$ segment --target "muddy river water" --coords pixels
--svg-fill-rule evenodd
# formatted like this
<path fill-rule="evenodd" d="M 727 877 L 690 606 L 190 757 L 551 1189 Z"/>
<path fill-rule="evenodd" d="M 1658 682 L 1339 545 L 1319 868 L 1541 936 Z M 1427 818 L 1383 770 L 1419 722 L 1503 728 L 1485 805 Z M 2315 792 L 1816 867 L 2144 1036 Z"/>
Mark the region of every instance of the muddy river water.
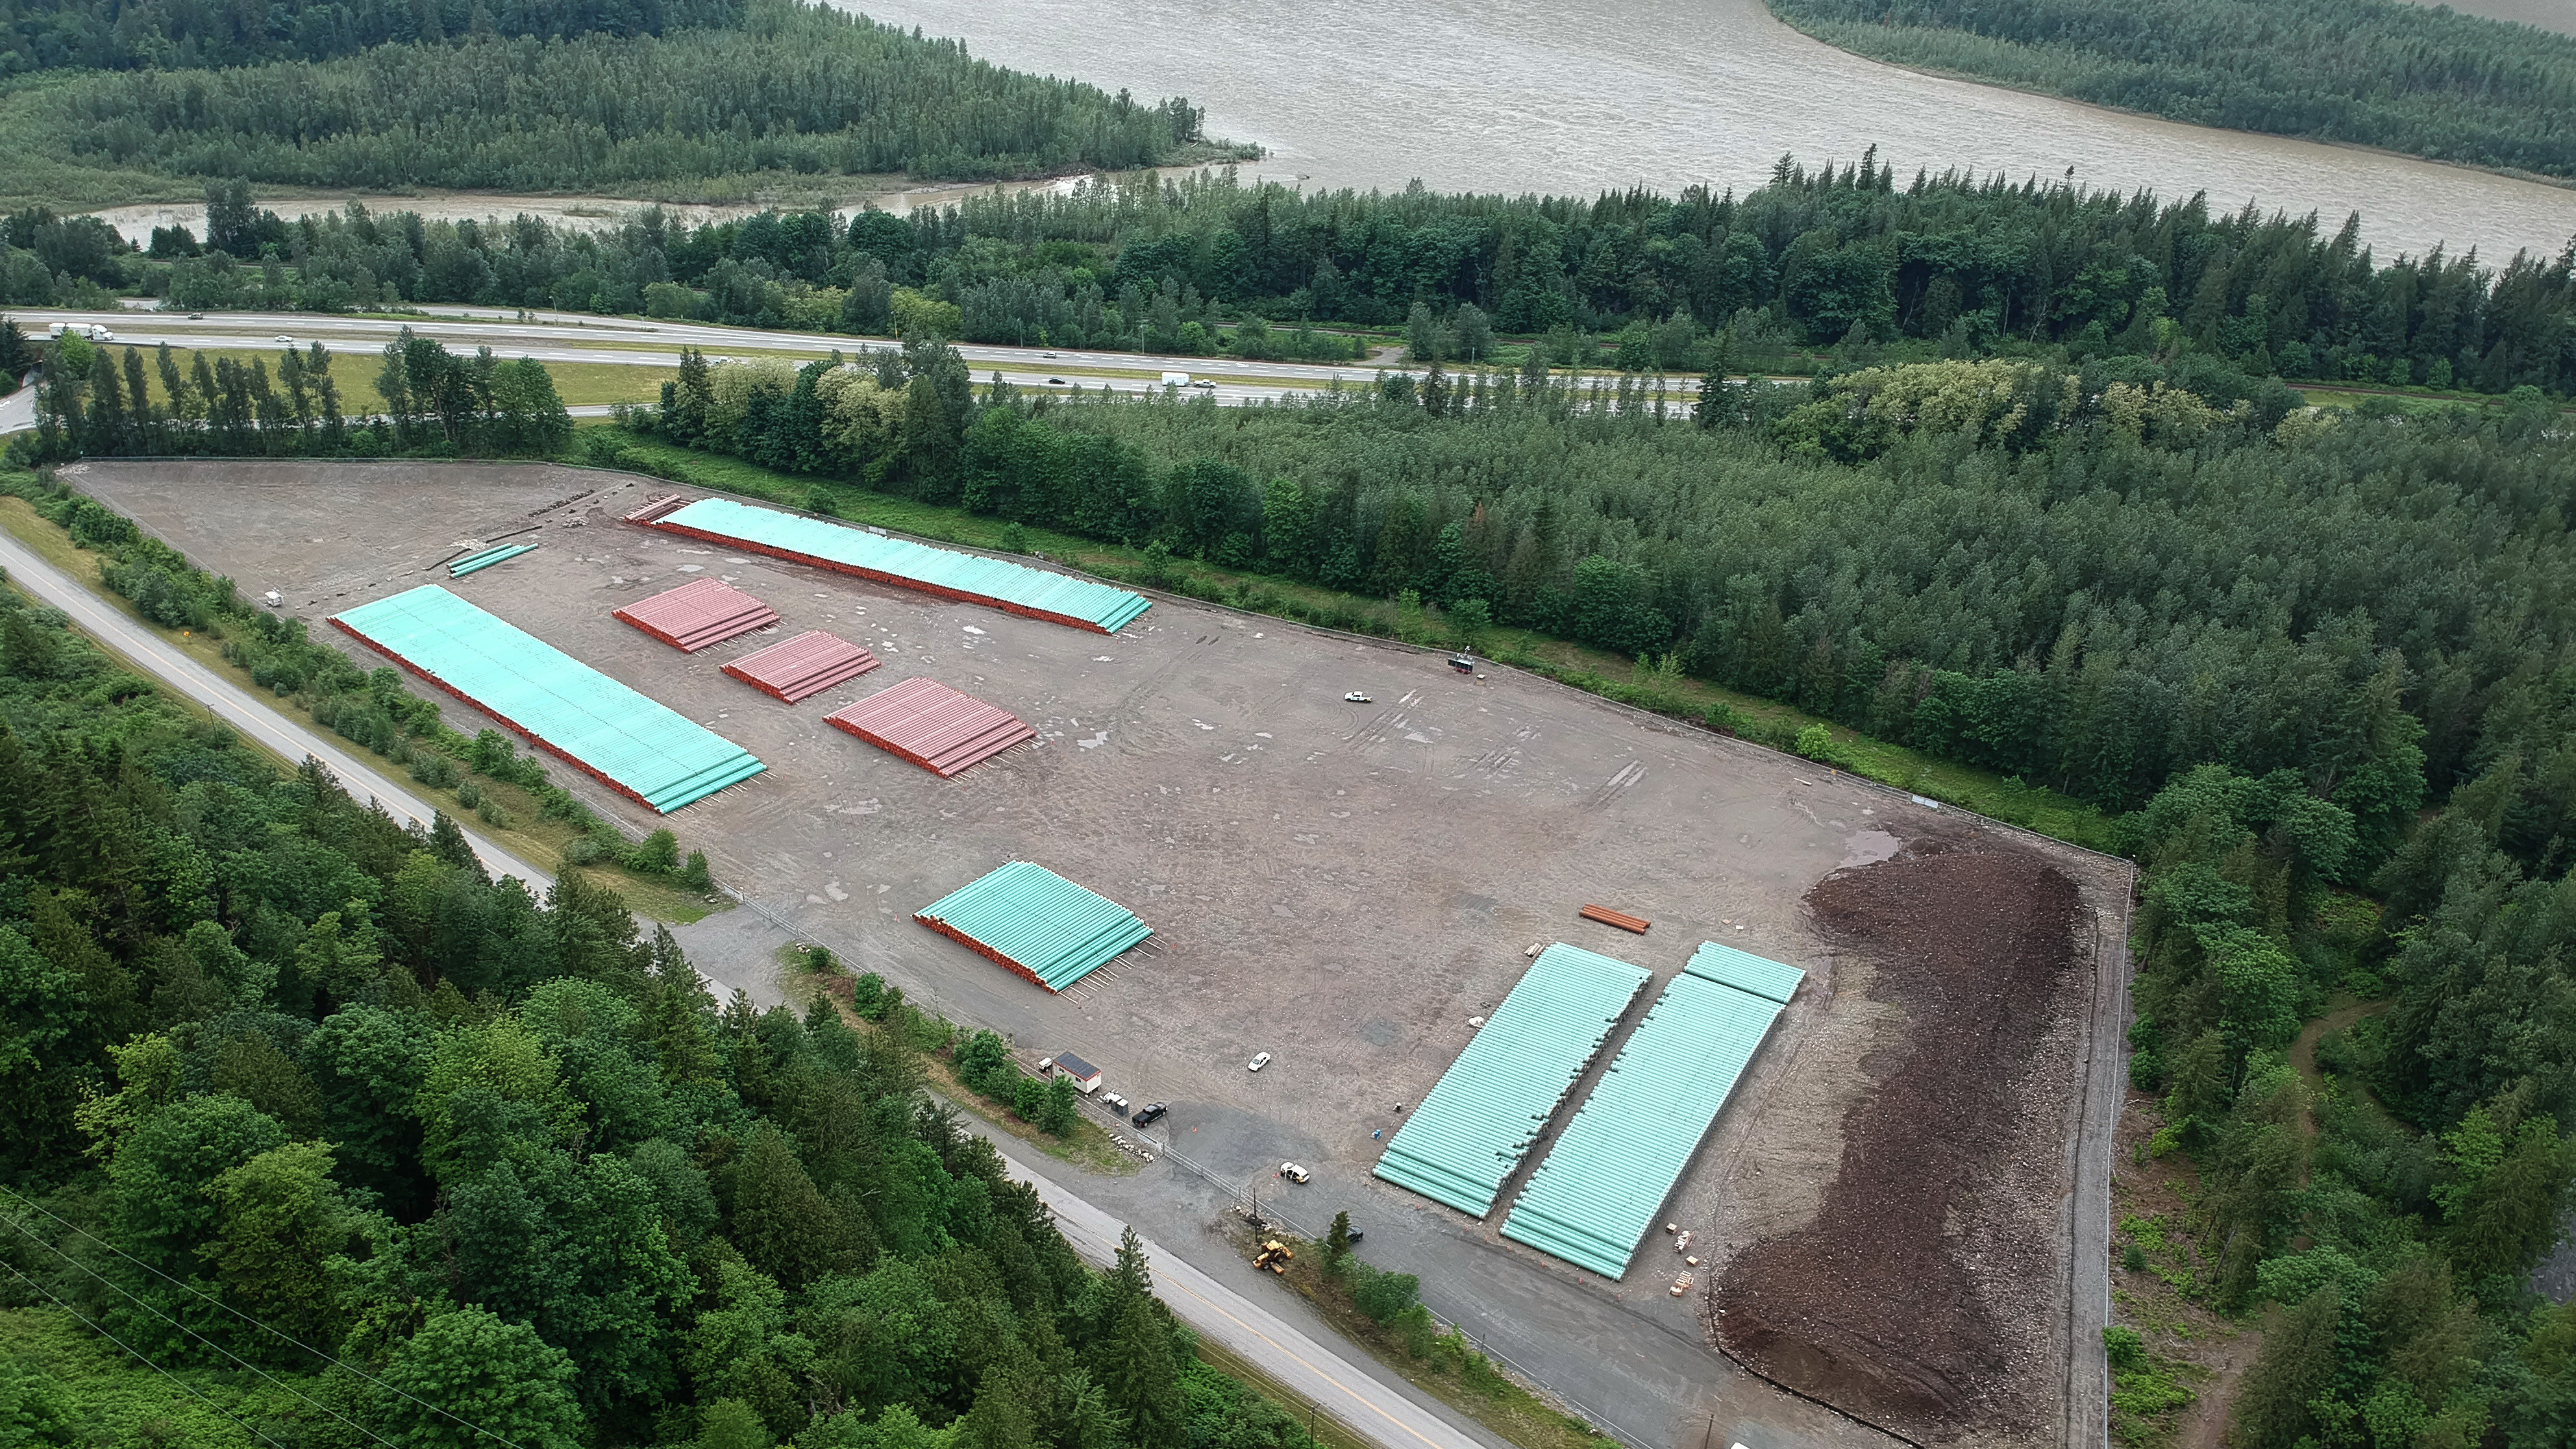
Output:
<path fill-rule="evenodd" d="M 2356 209 L 2381 255 L 2444 243 L 2500 263 L 2519 247 L 2554 254 L 2576 235 L 2576 190 L 2349 148 L 2181 125 L 1879 65 L 1810 40 L 1775 20 L 1758 0 L 1024 0 L 838 0 L 881 20 L 963 38 L 977 56 L 1013 67 L 1070 76 L 1150 99 L 1180 93 L 1208 109 L 1210 134 L 1263 143 L 1273 154 L 1257 171 L 1319 187 L 1400 188 L 1417 178 L 1436 189 L 1579 193 L 1639 184 L 1665 190 L 1700 181 L 1743 189 L 1759 184 L 1781 154 L 1845 164 L 1873 144 L 1908 177 L 1918 167 L 2054 177 L 2174 198 L 2205 190 L 2212 207 L 2318 212 L 2330 230 Z"/>

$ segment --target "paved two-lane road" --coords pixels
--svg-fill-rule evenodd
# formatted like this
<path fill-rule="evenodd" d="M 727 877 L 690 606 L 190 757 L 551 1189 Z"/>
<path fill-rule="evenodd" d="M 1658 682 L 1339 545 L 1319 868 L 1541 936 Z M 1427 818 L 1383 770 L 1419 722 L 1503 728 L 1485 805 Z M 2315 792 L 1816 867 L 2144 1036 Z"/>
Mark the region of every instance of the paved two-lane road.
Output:
<path fill-rule="evenodd" d="M 1187 1326 L 1259 1367 L 1285 1387 L 1364 1438 L 1387 1449 L 1494 1449 L 1502 1442 L 1488 1433 L 1471 1431 L 1430 1410 L 1290 1324 L 1140 1235 L 1140 1240 L 1152 1264 L 1155 1290 Z M 1104 1266 L 1114 1260 L 1125 1224 L 1026 1166 L 989 1133 L 1012 1175 L 1031 1183 L 1055 1214 L 1058 1229 L 1085 1259 Z"/>

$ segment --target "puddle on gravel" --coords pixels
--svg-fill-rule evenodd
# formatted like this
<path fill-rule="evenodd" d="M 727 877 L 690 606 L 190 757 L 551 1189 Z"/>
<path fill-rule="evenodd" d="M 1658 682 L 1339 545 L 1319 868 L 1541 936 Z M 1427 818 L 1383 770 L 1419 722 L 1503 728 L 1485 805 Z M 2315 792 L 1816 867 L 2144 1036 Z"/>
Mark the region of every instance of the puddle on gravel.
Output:
<path fill-rule="evenodd" d="M 1878 829 L 1866 829 L 1854 833 L 1846 838 L 1844 855 L 1839 866 L 1845 869 L 1872 864 L 1892 858 L 1901 849 L 1901 842 L 1889 832 Z"/>

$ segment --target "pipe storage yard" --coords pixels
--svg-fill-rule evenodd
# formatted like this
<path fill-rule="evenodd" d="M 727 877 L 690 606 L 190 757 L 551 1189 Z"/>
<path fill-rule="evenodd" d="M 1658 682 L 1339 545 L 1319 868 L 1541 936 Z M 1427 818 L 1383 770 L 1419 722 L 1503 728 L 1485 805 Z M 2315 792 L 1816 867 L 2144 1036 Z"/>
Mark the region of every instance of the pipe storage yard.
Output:
<path fill-rule="evenodd" d="M 1614 1279 L 1620 1279 L 1804 972 L 1709 942 L 1666 987 L 1523 1189 L 1501 1230 L 1504 1236 Z"/>
<path fill-rule="evenodd" d="M 915 919 L 1053 992 L 1064 989 L 1150 935 L 1152 930 L 1128 910 L 1035 864 L 1015 860 L 915 913 Z"/>
<path fill-rule="evenodd" d="M 436 585 L 426 585 L 331 616 L 331 623 L 626 796 L 661 814 L 669 813 L 764 771 L 763 762 L 706 729 Z"/>
<path fill-rule="evenodd" d="M 521 543 L 501 545 L 482 549 L 455 560 L 447 566 L 451 578 L 460 578 L 534 550 L 538 545 Z"/>
<path fill-rule="evenodd" d="M 744 655 L 721 666 L 724 673 L 789 703 L 796 703 L 882 665 L 870 651 L 823 630 L 813 630 Z"/>
<path fill-rule="evenodd" d="M 1150 601 L 1127 590 L 1007 561 L 882 535 L 858 528 L 716 498 L 704 498 L 669 511 L 659 511 L 664 500 L 655 500 L 627 516 L 642 526 L 795 561 L 948 598 L 989 605 L 1013 613 L 1113 634 L 1147 610 Z"/>
<path fill-rule="evenodd" d="M 1375 1176 L 1481 1219 L 1490 1212 L 1500 1190 L 1652 975 L 1634 965 L 1558 942 L 1541 954 L 1389 1143 L 1374 1169 Z"/>
<path fill-rule="evenodd" d="M 398 661 L 452 729 L 506 733 L 586 807 L 630 839 L 673 824 L 738 904 L 676 934 L 722 993 L 788 985 L 779 944 L 810 942 L 952 1020 L 1105 1065 L 1117 1090 L 1163 1103 L 1187 1164 L 1094 1183 L 1142 1231 L 1196 1235 L 1210 1201 L 1188 1166 L 1240 1191 L 1294 1158 L 1312 1177 L 1279 1205 L 1317 1231 L 1341 1207 L 1369 1229 L 1363 1257 L 1423 1281 L 1426 1303 L 1636 1449 L 1890 1446 L 1825 1406 L 1838 1402 L 1916 1443 L 2006 1448 L 2099 1440 L 2099 1330 L 2117 1245 L 2103 1214 L 2119 1101 L 2130 868 L 1507 668 L 1456 672 L 1436 653 L 1160 596 L 1114 636 L 620 520 L 687 507 L 697 492 L 645 477 L 549 464 L 286 459 L 96 460 L 63 479 L 293 620 L 342 619 L 317 635 L 364 670 Z M 949 779 L 825 720 L 915 675 L 967 691 L 1035 736 Z M 708 576 L 769 602 L 791 625 L 686 654 L 611 616 L 617 606 Z M 660 817 L 704 787 L 636 715 L 656 702 L 725 739 L 672 725 L 755 779 Z M 768 650 L 820 629 L 890 664 L 792 703 L 799 663 Z M 1715 988 L 1788 1001 L 1724 1097 L 1709 1000 L 1763 1014 Z M 1040 856 L 1078 881 L 1100 926 L 969 883 Z M 1629 959 L 1544 1034 L 1527 1021 L 1572 953 L 1523 949 L 1556 940 Z M 441 634 L 402 614 L 441 592 L 374 603 L 434 581 L 478 632 Z M 450 583 L 448 568 L 480 551 L 533 542 L 539 550 Z M 1647 935 L 1575 916 L 1584 903 L 1652 925 Z M 1694 1232 L 1684 1264 L 1663 1224 Z"/>
<path fill-rule="evenodd" d="M 911 678 L 825 716 L 827 722 L 946 779 L 1036 736 L 1033 728 L 1014 715 L 927 678 Z"/>
<path fill-rule="evenodd" d="M 701 578 L 613 611 L 614 617 L 684 652 L 692 652 L 780 622 L 780 615 L 763 600 L 716 579 Z"/>

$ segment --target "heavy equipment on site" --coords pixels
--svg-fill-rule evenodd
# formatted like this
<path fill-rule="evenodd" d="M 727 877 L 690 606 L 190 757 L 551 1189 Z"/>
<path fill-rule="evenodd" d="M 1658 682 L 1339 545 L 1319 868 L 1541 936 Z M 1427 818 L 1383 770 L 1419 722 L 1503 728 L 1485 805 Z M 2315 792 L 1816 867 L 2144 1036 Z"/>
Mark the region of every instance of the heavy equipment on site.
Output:
<path fill-rule="evenodd" d="M 1264 1242 L 1252 1262 L 1255 1268 L 1266 1268 L 1275 1274 L 1284 1275 L 1287 1264 L 1294 1256 L 1293 1250 L 1275 1238 Z"/>

